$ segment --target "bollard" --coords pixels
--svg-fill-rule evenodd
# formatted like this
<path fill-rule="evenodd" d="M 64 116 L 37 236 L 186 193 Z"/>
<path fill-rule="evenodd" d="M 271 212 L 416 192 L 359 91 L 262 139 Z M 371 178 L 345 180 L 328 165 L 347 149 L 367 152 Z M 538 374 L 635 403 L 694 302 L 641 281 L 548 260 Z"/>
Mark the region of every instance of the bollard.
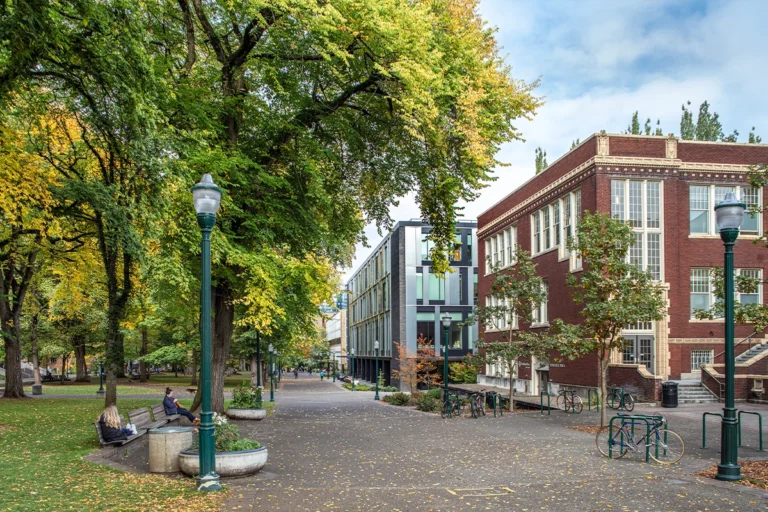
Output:
<path fill-rule="evenodd" d="M 547 397 L 547 404 L 548 416 L 551 416 L 551 414 L 550 395 L 546 392 L 540 392 L 540 414 L 543 415 L 543 398 L 545 394 Z"/>
<path fill-rule="evenodd" d="M 594 392 L 595 398 L 596 396 L 596 410 L 599 411 L 600 409 L 600 403 L 599 390 L 590 388 L 588 388 L 588 410 L 591 411 L 591 397 Z"/>

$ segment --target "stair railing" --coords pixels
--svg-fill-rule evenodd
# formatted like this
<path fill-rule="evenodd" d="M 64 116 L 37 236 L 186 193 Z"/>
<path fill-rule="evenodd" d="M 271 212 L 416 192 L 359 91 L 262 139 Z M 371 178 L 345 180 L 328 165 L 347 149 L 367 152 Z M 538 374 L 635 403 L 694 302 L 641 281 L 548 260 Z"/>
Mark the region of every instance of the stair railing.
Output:
<path fill-rule="evenodd" d="M 749 340 L 749 351 L 752 347 L 752 338 L 761 331 L 757 332 L 757 331 L 751 334 L 747 337 L 734 344 L 734 347 L 739 345 L 744 342 Z M 714 360 L 725 353 L 725 350 L 713 356 L 712 362 L 714 363 Z"/>

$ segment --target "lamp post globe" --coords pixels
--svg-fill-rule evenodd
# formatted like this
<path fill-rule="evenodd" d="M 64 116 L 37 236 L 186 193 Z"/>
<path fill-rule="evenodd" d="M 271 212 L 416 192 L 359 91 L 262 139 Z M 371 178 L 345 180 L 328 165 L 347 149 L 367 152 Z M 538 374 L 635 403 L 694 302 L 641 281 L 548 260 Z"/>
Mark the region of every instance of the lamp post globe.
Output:
<path fill-rule="evenodd" d="M 211 270 L 210 237 L 221 202 L 222 190 L 214 183 L 210 174 L 206 173 L 196 185 L 192 187 L 193 204 L 197 215 L 197 220 L 202 232 L 201 251 L 201 309 L 200 324 L 201 346 L 201 381 L 202 397 L 199 432 L 199 441 L 200 473 L 196 480 L 196 486 L 198 491 L 214 491 L 222 489 L 218 476 L 215 472 L 215 451 L 214 426 L 212 421 L 211 386 Z"/>
<path fill-rule="evenodd" d="M 449 332 L 451 325 L 452 318 L 447 314 L 442 317 L 442 325 L 444 329 L 444 345 L 443 349 L 444 359 L 443 373 L 444 391 L 444 400 L 447 400 L 448 394 L 448 356 L 449 336 Z"/>
<path fill-rule="evenodd" d="M 375 395 L 374 400 L 380 400 L 379 391 L 379 365 L 378 361 L 379 349 L 379 342 L 377 339 L 374 344 L 375 355 L 376 359 L 375 368 L 376 369 L 375 376 L 376 381 L 375 388 Z"/>
<path fill-rule="evenodd" d="M 721 462 L 718 466 L 716 478 L 721 480 L 734 481 L 742 479 L 738 461 L 738 445 L 737 440 L 738 424 L 735 405 L 735 364 L 734 341 L 734 257 L 733 248 L 738 237 L 740 228 L 744 215 L 745 205 L 738 200 L 732 192 L 728 192 L 722 202 L 715 206 L 715 215 L 721 238 L 725 246 L 724 263 L 725 284 L 724 288 L 725 302 L 725 391 L 726 395 L 721 426 Z"/>

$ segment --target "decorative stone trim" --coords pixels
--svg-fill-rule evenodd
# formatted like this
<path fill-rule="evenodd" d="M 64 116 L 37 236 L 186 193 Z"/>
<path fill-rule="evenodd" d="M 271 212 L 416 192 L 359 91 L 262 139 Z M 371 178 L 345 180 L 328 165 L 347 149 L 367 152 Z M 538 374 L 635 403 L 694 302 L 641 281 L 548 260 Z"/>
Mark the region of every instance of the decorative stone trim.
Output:
<path fill-rule="evenodd" d="M 671 133 L 666 140 L 666 158 L 671 159 L 677 159 L 677 138 Z"/>
<path fill-rule="evenodd" d="M 657 380 L 663 380 L 663 376 L 657 376 L 650 373 L 647 369 L 646 365 L 642 364 L 630 364 L 614 363 L 610 363 L 608 368 L 615 367 L 632 368 L 636 368 L 638 372 L 643 378 Z"/>
<path fill-rule="evenodd" d="M 725 340 L 722 338 L 668 338 L 668 344 L 724 344 Z"/>
<path fill-rule="evenodd" d="M 597 136 L 597 156 L 609 156 L 609 137 L 607 133 L 603 129 Z"/>

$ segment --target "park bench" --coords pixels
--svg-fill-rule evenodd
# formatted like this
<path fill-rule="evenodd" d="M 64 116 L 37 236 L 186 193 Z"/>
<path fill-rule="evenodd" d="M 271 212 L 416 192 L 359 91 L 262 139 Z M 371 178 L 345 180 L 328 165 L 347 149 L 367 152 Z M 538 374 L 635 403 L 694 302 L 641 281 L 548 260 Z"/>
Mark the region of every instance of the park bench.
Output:
<path fill-rule="evenodd" d="M 168 416 L 162 403 L 154 405 L 148 409 L 152 419 L 156 422 L 162 422 L 163 425 L 170 422 L 178 420 L 182 416 L 178 414 Z"/>
<path fill-rule="evenodd" d="M 128 443 L 142 436 L 147 431 L 138 431 L 138 433 L 127 437 L 127 439 L 123 440 L 119 440 L 108 442 L 104 440 L 100 424 L 97 420 L 94 424 L 96 429 L 99 441 L 102 446 L 120 446 Z M 122 416 L 120 416 L 122 426 L 126 424 Z"/>

